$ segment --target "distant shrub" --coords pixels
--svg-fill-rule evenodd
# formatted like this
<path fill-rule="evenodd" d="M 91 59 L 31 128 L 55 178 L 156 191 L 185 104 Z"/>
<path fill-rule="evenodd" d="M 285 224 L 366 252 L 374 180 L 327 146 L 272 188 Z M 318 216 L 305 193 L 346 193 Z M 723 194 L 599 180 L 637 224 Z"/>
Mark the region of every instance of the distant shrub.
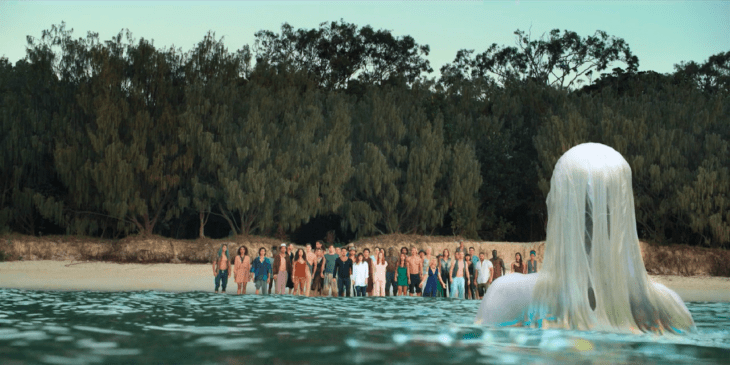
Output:
<path fill-rule="evenodd" d="M 730 252 L 725 251 L 713 255 L 713 261 L 709 271 L 709 275 L 713 276 L 730 277 Z"/>

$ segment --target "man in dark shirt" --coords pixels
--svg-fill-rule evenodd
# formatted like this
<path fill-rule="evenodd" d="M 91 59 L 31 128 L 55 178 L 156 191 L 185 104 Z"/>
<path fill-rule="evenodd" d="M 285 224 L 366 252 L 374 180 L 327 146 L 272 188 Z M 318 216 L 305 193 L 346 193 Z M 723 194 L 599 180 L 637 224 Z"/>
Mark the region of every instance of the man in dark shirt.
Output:
<path fill-rule="evenodd" d="M 333 276 L 334 279 L 337 279 L 338 287 L 338 293 L 340 297 L 345 296 L 345 290 L 348 298 L 350 295 L 350 277 L 352 273 L 353 263 L 351 259 L 346 256 L 346 250 L 342 249 L 340 253 L 340 257 L 336 258 L 335 265 Z"/>
<path fill-rule="evenodd" d="M 492 262 L 493 266 L 493 275 L 492 280 L 495 280 L 501 276 L 504 275 L 506 268 L 505 268 L 503 260 L 497 256 L 497 252 L 498 251 L 494 250 L 492 251 L 493 257 L 490 261 Z"/>
<path fill-rule="evenodd" d="M 393 295 L 395 295 L 397 288 L 397 284 L 395 280 L 395 273 L 397 268 L 397 264 L 398 258 L 395 254 L 395 249 L 392 247 L 388 247 L 388 256 L 385 256 L 385 260 L 387 263 L 386 271 L 386 275 L 385 292 L 386 296 L 390 296 L 390 289 L 392 285 L 393 291 Z"/>
<path fill-rule="evenodd" d="M 292 278 L 292 272 L 290 272 L 288 276 L 286 287 L 288 288 L 288 292 L 291 296 L 294 285 Z M 289 256 L 290 262 L 294 263 L 294 254 L 293 243 L 289 243 L 287 246 L 287 251 L 286 251 Z"/>

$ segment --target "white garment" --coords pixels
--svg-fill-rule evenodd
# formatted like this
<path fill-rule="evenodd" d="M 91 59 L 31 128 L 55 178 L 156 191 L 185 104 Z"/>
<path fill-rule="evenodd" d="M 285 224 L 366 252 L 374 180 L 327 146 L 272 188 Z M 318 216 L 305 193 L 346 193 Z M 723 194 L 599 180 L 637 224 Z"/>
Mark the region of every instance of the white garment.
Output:
<path fill-rule="evenodd" d="M 478 273 L 477 280 L 477 284 L 487 284 L 491 276 L 490 269 L 492 269 L 493 265 L 490 260 L 484 260 L 479 263 L 477 267 Z"/>
<path fill-rule="evenodd" d="M 353 266 L 353 278 L 355 282 L 355 286 L 367 286 L 367 280 L 369 276 L 369 267 L 367 262 L 362 262 Z"/>

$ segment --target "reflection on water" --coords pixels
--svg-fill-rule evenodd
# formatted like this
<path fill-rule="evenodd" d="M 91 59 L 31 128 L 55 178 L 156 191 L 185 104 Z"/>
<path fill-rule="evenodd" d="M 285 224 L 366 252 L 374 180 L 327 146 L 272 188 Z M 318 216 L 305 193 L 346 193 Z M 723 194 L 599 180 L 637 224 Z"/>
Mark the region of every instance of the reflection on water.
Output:
<path fill-rule="evenodd" d="M 514 328 L 498 329 L 472 325 L 479 301 L 409 298 L 308 298 L 285 296 L 235 296 L 196 292 L 186 293 L 142 292 L 76 292 L 0 290 L 0 363 L 88 364 L 101 363 L 281 363 L 373 363 L 422 364 L 465 363 L 476 364 L 643 363 L 689 362 L 694 363 L 727 363 L 730 352 L 730 303 L 687 303 L 697 323 L 698 332 L 687 336 L 623 335 L 589 332 Z"/>

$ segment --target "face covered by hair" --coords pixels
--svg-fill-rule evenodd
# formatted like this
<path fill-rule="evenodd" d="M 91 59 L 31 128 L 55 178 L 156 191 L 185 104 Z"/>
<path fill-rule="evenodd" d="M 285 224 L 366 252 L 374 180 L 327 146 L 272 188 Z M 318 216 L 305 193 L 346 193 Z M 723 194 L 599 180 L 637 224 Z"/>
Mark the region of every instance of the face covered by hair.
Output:
<path fill-rule="evenodd" d="M 506 276 L 495 280 L 485 296 L 476 322 L 498 324 L 515 323 L 544 328 L 554 327 L 571 329 L 622 332 L 669 332 L 681 333 L 695 328 L 691 315 L 680 298 L 665 286 L 650 282 L 643 263 L 636 228 L 631 169 L 621 154 L 606 145 L 587 143 L 573 147 L 558 160 L 554 169 L 547 201 L 548 221 L 542 269 L 539 273 L 520 276 Z M 505 306 L 505 293 L 516 288 L 525 292 L 519 300 L 511 299 L 514 304 L 508 314 L 498 309 Z"/>
<path fill-rule="evenodd" d="M 539 275 L 533 296 L 532 316 L 558 324 L 562 327 L 579 329 L 616 328 L 631 330 L 662 332 L 667 330 L 681 332 L 695 327 L 693 321 L 682 302 L 678 303 L 664 289 L 650 282 L 642 260 L 636 227 L 630 167 L 621 154 L 606 145 L 587 143 L 574 147 L 563 155 L 556 164 L 551 181 L 551 188 L 547 198 L 548 222 L 543 269 Z"/>

